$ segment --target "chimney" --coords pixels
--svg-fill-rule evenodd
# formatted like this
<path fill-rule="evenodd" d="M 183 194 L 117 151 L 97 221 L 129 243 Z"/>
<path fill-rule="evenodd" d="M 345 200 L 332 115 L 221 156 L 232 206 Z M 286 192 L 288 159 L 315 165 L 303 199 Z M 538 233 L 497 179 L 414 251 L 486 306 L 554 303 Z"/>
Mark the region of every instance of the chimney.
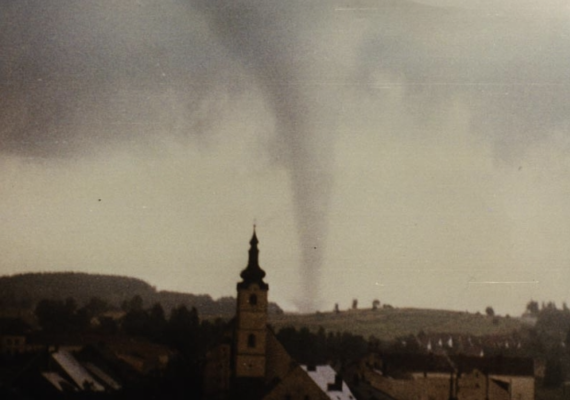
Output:
<path fill-rule="evenodd" d="M 342 383 L 343 385 L 342 377 L 338 374 L 336 374 L 334 383 L 329 383 L 327 386 L 327 391 L 342 391 Z"/>

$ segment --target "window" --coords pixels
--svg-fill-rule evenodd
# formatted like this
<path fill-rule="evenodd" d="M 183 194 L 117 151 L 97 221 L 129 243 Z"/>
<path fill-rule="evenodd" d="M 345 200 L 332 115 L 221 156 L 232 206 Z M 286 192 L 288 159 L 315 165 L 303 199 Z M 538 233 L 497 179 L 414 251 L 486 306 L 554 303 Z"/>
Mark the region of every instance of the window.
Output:
<path fill-rule="evenodd" d="M 248 337 L 248 347 L 250 348 L 254 348 L 256 345 L 256 336 L 254 334 L 250 334 Z"/>
<path fill-rule="evenodd" d="M 254 306 L 257 305 L 257 296 L 255 294 L 251 294 L 249 298 L 249 304 Z"/>

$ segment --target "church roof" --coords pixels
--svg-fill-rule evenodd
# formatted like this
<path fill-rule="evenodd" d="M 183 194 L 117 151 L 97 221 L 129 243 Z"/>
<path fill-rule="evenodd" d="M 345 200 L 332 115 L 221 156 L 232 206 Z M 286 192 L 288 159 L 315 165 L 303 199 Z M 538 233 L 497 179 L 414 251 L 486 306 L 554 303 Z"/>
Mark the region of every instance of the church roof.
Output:
<path fill-rule="evenodd" d="M 259 255 L 259 251 L 257 246 L 259 242 L 257 238 L 255 228 L 250 242 L 249 257 L 247 267 L 242 271 L 240 275 L 243 280 L 242 282 L 238 283 L 238 289 L 243 289 L 248 287 L 253 284 L 256 284 L 262 289 L 268 290 L 268 286 L 263 280 L 266 274 L 265 272 L 259 265 L 258 259 Z"/>

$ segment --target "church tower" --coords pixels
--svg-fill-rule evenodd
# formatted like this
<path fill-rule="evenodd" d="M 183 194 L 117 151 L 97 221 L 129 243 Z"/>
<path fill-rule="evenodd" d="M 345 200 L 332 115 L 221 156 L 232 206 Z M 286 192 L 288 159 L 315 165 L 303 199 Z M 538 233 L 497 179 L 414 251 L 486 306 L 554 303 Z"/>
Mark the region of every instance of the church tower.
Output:
<path fill-rule="evenodd" d="M 240 274 L 242 281 L 237 284 L 237 303 L 235 349 L 235 378 L 239 379 L 244 378 L 261 379 L 265 378 L 266 372 L 267 311 L 268 305 L 268 292 L 269 286 L 263 280 L 265 273 L 260 267 L 258 261 L 258 241 L 254 227 L 253 235 L 250 241 L 249 258 L 247 267 Z"/>

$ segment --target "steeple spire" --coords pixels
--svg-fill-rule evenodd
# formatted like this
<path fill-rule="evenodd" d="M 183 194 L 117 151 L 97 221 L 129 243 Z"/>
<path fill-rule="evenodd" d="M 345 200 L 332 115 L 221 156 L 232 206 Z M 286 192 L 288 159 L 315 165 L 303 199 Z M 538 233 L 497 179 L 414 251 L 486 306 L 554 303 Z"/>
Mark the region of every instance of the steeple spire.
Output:
<path fill-rule="evenodd" d="M 262 281 L 266 274 L 260 267 L 258 261 L 259 251 L 257 246 L 259 242 L 256 235 L 256 226 L 254 225 L 253 235 L 250 241 L 250 245 L 248 263 L 247 267 L 242 271 L 240 275 L 243 280 L 242 282 L 238 283 L 238 288 L 246 288 L 252 284 L 257 284 L 260 288 L 264 289 L 268 289 L 268 285 Z"/>

